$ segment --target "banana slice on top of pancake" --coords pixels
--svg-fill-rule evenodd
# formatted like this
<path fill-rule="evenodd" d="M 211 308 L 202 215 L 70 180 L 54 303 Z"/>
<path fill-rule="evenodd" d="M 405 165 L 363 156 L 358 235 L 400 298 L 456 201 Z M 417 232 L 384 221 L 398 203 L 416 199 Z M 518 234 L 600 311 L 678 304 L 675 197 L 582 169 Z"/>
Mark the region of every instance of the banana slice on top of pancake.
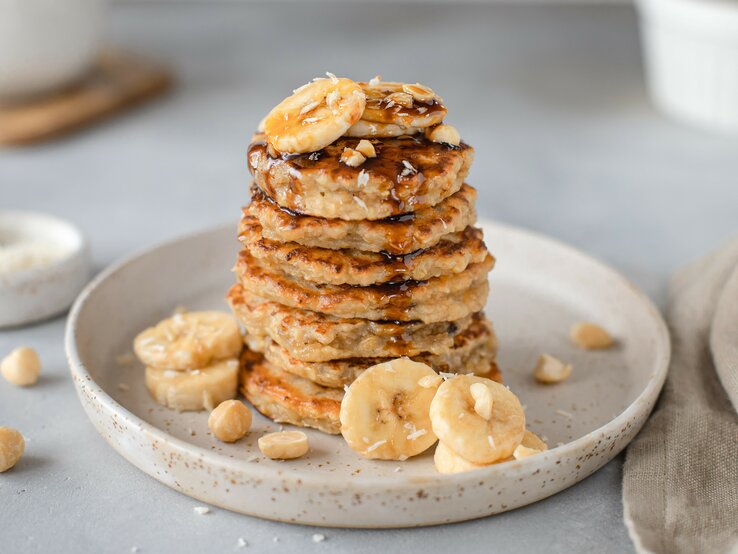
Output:
<path fill-rule="evenodd" d="M 328 78 L 317 79 L 295 90 L 293 94 L 276 106 L 265 118 L 263 126 L 268 144 L 279 152 L 286 153 L 304 153 L 318 151 L 332 143 L 343 135 L 355 123 L 360 119 L 365 107 L 365 94 L 359 85 L 350 79 L 338 78 L 330 74 Z"/>
<path fill-rule="evenodd" d="M 371 367 L 362 373 L 347 389 L 342 402 L 340 411 L 341 433 L 351 448 L 367 458 L 378 459 L 403 460 L 421 453 L 431 447 L 437 440 L 431 426 L 429 408 L 441 379 L 428 365 L 401 358 Z"/>
<path fill-rule="evenodd" d="M 409 129 L 430 127 L 439 123 L 443 120 L 447 112 L 442 100 L 432 89 L 418 83 L 413 84 L 397 82 L 385 82 L 375 78 L 368 82 L 359 83 L 366 97 L 366 105 L 361 120 L 378 124 L 393 125 Z"/>

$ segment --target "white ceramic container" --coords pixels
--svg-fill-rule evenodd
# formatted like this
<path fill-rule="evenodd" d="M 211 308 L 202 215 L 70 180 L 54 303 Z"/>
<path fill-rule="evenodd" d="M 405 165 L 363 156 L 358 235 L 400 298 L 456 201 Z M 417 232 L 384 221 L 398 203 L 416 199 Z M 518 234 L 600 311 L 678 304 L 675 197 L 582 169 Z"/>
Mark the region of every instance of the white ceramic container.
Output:
<path fill-rule="evenodd" d="M 80 230 L 68 221 L 45 214 L 19 211 L 0 211 L 0 243 L 7 237 L 13 236 L 18 240 L 42 241 L 59 250 L 59 256 L 46 265 L 4 273 L 0 271 L 0 327 L 17 326 L 42 320 L 63 312 L 70 306 L 89 279 L 90 265 L 89 249 L 85 238 Z"/>
<path fill-rule="evenodd" d="M 642 37 L 648 83 L 653 100 L 666 113 L 682 121 L 724 132 L 738 134 L 738 0 L 637 0 L 641 18 Z"/>
<path fill-rule="evenodd" d="M 49 92 L 70 84 L 81 77 L 91 66 L 97 53 L 102 26 L 103 0 L 0 0 L 0 100 L 10 102 Z"/>
<path fill-rule="evenodd" d="M 485 237 L 499 261 L 491 276 L 491 293 L 487 312 L 496 327 L 501 347 L 500 362 L 506 383 L 522 398 L 529 428 L 546 438 L 552 449 L 539 455 L 456 475 L 441 475 L 434 470 L 431 451 L 403 463 L 364 460 L 348 448 L 342 437 L 307 430 L 312 450 L 302 459 L 285 462 L 268 460 L 258 451 L 257 440 L 262 433 L 277 430 L 279 426 L 256 413 L 250 434 L 235 444 L 218 443 L 207 430 L 207 413 L 178 413 L 154 404 L 145 387 L 141 364 L 119 366 L 115 359 L 130 351 L 135 334 L 183 305 L 191 309 L 228 309 L 223 297 L 234 279 L 230 269 L 237 253 L 236 229 L 231 226 L 179 239 L 126 259 L 103 272 L 81 294 L 69 316 L 65 345 L 72 374 L 83 408 L 104 439 L 134 465 L 163 483 L 193 498 L 235 511 L 281 521 L 343 527 L 402 527 L 428 525 L 478 518 L 516 508 L 555 494 L 592 474 L 624 448 L 645 423 L 664 381 L 671 350 L 665 323 L 647 298 L 617 273 L 585 255 L 548 238 L 500 225 L 484 225 Z M 567 337 L 571 323 L 591 319 L 605 326 L 619 340 L 616 349 L 591 353 L 574 348 Z M 557 386 L 538 385 L 530 375 L 539 353 L 548 352 L 574 364 L 572 377 Z"/>

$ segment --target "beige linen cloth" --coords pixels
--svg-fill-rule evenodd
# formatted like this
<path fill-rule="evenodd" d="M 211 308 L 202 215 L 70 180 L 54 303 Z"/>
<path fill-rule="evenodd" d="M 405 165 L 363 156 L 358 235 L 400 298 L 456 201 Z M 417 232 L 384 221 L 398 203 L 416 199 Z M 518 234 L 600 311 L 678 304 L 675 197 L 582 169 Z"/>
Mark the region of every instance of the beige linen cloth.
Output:
<path fill-rule="evenodd" d="M 653 414 L 627 451 L 623 481 L 624 516 L 626 525 L 639 553 L 673 554 L 690 553 L 738 553 L 738 375 L 738 331 L 731 339 L 712 340 L 713 353 L 710 342 L 713 319 L 718 305 L 722 315 L 730 313 L 738 330 L 738 295 L 722 294 L 729 280 L 738 278 L 738 240 L 733 242 L 682 270 L 672 281 L 666 315 L 672 335 L 672 362 L 662 395 Z"/>

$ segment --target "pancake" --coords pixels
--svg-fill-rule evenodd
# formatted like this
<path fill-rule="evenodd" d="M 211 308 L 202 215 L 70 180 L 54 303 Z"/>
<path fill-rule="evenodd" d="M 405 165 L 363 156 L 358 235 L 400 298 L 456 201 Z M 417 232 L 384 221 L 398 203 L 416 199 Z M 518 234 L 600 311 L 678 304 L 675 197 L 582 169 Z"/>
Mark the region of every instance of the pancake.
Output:
<path fill-rule="evenodd" d="M 483 262 L 488 254 L 481 229 L 469 226 L 463 231 L 444 235 L 434 246 L 403 255 L 391 255 L 386 253 L 368 252 L 350 249 L 335 250 L 301 245 L 297 243 L 273 241 L 262 236 L 262 228 L 255 217 L 243 216 L 239 228 L 239 239 L 252 256 L 269 268 L 297 278 L 324 284 L 368 286 L 374 284 L 407 280 L 425 280 L 442 275 L 460 273 L 470 264 Z"/>
<path fill-rule="evenodd" d="M 264 361 L 262 357 L 249 352 L 243 358 L 241 378 L 241 392 L 258 411 L 276 422 L 314 428 L 330 434 L 340 434 L 339 411 L 344 392 L 340 389 L 322 387 L 312 382 L 282 370 Z"/>
<path fill-rule="evenodd" d="M 456 320 L 481 310 L 486 302 L 489 285 L 487 275 L 494 265 L 494 260 L 489 254 L 483 262 L 471 264 L 461 273 L 435 277 L 426 281 L 407 281 L 362 287 L 346 285 L 322 285 L 296 279 L 288 275 L 271 271 L 262 265 L 246 251 L 240 251 L 235 269 L 238 279 L 245 289 L 251 293 L 284 305 L 301 308 L 343 318 L 362 318 L 374 320 L 419 321 L 427 323 Z"/>
<path fill-rule="evenodd" d="M 351 167 L 340 161 L 344 148 L 356 148 L 360 138 L 341 138 L 320 151 L 307 154 L 269 156 L 266 142 L 258 141 L 251 144 L 248 154 L 249 167 L 254 176 L 257 186 L 281 206 L 300 213 L 319 217 L 349 220 L 375 220 L 416 211 L 436 204 L 459 190 L 468 174 L 473 158 L 473 148 L 463 143 L 459 147 L 430 141 L 420 136 L 370 139 L 378 155 L 368 159 L 358 167 Z"/>
<path fill-rule="evenodd" d="M 368 367 L 399 357 L 360 357 L 320 362 L 306 362 L 292 357 L 288 351 L 268 338 L 246 335 L 246 342 L 251 350 L 263 353 L 266 360 L 274 366 L 326 387 L 340 387 L 350 384 Z M 423 353 L 409 357 L 413 360 L 427 364 L 437 371 L 447 373 L 471 373 L 501 380 L 494 361 L 497 348 L 496 338 L 488 322 L 484 318 L 456 337 L 456 343 L 453 348 L 442 354 Z"/>
<path fill-rule="evenodd" d="M 412 322 L 374 321 L 363 319 L 341 319 L 310 311 L 286 306 L 276 302 L 267 301 L 244 290 L 242 286 L 237 284 L 232 287 L 227 297 L 236 318 L 250 335 L 262 338 L 267 337 L 287 350 L 291 356 L 304 361 L 317 362 L 346 358 L 411 356 L 426 352 L 442 354 L 453 348 L 455 337 L 469 327 L 475 321 L 484 317 L 480 312 L 455 321 L 430 323 Z"/>
<path fill-rule="evenodd" d="M 253 189 L 252 201 L 243 211 L 245 216 L 254 216 L 262 227 L 262 236 L 267 239 L 282 242 L 295 242 L 302 245 L 332 249 L 350 249 L 373 252 L 386 252 L 393 255 L 400 255 L 431 247 L 445 235 L 462 231 L 476 221 L 475 203 L 477 194 L 475 189 L 465 183 L 459 191 L 435 205 L 415 212 L 376 221 L 347 221 L 340 219 L 327 219 L 301 214 L 283 209 L 257 187 Z"/>

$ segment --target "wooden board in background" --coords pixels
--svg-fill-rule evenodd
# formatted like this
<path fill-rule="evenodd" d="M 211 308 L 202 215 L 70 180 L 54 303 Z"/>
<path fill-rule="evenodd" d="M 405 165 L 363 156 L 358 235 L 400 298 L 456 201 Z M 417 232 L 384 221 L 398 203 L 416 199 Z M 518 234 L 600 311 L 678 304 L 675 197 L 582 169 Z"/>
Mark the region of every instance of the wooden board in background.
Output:
<path fill-rule="evenodd" d="M 26 103 L 0 106 L 0 145 L 8 146 L 30 144 L 65 135 L 101 121 L 130 107 L 160 95 L 171 88 L 173 81 L 171 74 L 165 69 L 135 56 L 126 53 L 110 51 L 101 55 L 96 65 L 82 81 L 73 87 L 51 96 L 40 97 Z"/>

